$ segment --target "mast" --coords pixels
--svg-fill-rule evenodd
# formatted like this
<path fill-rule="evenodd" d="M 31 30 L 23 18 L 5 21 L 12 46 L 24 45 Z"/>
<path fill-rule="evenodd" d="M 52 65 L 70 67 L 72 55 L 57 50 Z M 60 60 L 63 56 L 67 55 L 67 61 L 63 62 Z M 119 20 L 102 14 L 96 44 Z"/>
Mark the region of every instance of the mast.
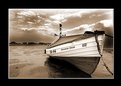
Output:
<path fill-rule="evenodd" d="M 60 37 L 62 37 L 62 24 L 59 24 L 60 30 Z"/>

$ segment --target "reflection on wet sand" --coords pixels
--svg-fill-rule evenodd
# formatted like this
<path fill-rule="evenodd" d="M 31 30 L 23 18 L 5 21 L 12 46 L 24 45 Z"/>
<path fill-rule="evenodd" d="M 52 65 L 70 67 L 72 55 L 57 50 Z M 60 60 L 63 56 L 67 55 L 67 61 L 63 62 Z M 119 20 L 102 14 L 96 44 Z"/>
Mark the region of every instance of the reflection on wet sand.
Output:
<path fill-rule="evenodd" d="M 59 60 L 55 58 L 48 58 L 46 62 L 45 61 L 45 65 L 49 68 L 49 77 L 52 78 L 88 78 L 92 76 L 78 69 L 73 65 L 68 62 L 67 62 L 63 60 Z"/>

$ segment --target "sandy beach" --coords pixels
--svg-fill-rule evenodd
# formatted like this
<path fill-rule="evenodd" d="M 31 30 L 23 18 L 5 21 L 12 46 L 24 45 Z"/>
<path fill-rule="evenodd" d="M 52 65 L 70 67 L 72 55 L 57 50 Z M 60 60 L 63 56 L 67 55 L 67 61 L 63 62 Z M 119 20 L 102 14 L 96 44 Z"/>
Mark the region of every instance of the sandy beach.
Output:
<path fill-rule="evenodd" d="M 100 59 L 100 61 L 95 71 L 92 75 L 93 78 L 113 78 L 115 77 L 111 75 L 107 70 L 103 63 L 102 59 Z M 104 49 L 103 53 L 103 57 L 102 57 L 104 61 L 112 73 L 114 73 L 114 59 L 113 50 L 111 49 Z"/>
<path fill-rule="evenodd" d="M 72 72 L 71 70 L 67 68 L 63 68 L 63 73 L 66 73 L 62 75 L 60 71 L 62 70 L 62 66 L 60 66 L 50 63 L 52 62 L 47 63 L 47 61 L 49 57 L 45 54 L 44 53 L 44 48 L 45 50 L 47 46 L 45 45 L 39 45 L 27 46 L 21 45 L 23 46 L 9 46 L 9 57 L 8 66 L 9 66 L 8 70 L 8 74 L 10 79 L 16 79 L 21 78 L 25 79 L 32 78 L 37 78 L 41 79 L 46 78 L 71 78 L 82 78 L 83 76 L 81 77 L 81 73 L 77 71 L 75 68 Z M 103 64 L 102 60 L 101 59 L 96 69 L 92 75 L 91 76 L 92 79 L 105 78 L 109 78 L 113 79 L 115 77 L 108 72 Z M 113 64 L 114 59 L 113 54 L 113 49 L 104 49 L 103 54 L 103 58 L 106 64 L 113 73 Z M 64 76 L 65 75 L 67 76 Z"/>

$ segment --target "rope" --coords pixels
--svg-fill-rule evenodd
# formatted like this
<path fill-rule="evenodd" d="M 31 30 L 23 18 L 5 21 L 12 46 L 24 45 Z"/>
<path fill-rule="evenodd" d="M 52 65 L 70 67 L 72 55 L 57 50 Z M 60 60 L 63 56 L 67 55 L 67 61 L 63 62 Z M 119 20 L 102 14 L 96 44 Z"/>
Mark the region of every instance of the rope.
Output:
<path fill-rule="evenodd" d="M 113 74 L 110 70 L 109 68 L 104 61 L 102 56 L 100 48 L 98 38 L 97 40 L 98 35 L 96 34 L 95 33 L 95 38 L 97 45 L 98 51 L 101 56 L 101 57 L 103 64 L 107 70 L 112 76 Z"/>
<path fill-rule="evenodd" d="M 101 56 L 102 56 L 99 44 L 98 39 L 97 40 L 98 35 L 96 34 L 95 33 L 95 38 L 97 45 L 98 51 Z"/>
<path fill-rule="evenodd" d="M 101 58 L 103 63 L 103 64 L 110 74 L 113 75 L 113 74 L 109 68 L 104 61 L 103 58 Z"/>
<path fill-rule="evenodd" d="M 114 37 L 107 34 L 105 34 L 105 36 L 112 38 Z"/>

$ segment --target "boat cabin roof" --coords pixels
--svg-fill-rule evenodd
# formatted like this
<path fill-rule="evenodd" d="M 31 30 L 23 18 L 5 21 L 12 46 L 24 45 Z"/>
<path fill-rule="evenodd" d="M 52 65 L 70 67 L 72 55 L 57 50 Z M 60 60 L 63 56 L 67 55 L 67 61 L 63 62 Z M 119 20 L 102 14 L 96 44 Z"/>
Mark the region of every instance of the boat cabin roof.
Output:
<path fill-rule="evenodd" d="M 94 34 L 94 32 L 90 32 L 88 31 L 83 34 L 75 35 L 69 36 L 59 37 L 59 39 L 54 43 L 49 46 L 49 48 L 51 48 L 62 44 L 69 43 L 75 41 L 77 41 L 81 39 L 84 39 L 92 37 L 96 34 Z M 96 32 L 95 33 L 100 34 L 104 34 L 102 31 L 101 32 L 97 33 L 99 32 Z"/>

